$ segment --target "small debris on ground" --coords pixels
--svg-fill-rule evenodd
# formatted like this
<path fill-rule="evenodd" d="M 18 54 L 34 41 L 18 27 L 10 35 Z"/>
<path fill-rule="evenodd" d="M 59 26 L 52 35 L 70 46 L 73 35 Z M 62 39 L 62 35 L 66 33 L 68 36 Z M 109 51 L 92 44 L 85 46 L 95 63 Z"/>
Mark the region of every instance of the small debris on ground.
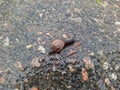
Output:
<path fill-rule="evenodd" d="M 117 22 L 116 20 L 115 25 L 120 25 L 120 22 L 118 20 Z"/>
<path fill-rule="evenodd" d="M 52 69 L 55 73 L 56 70 L 56 66 L 53 66 Z"/>
<path fill-rule="evenodd" d="M 74 43 L 74 47 L 76 48 L 80 46 L 81 44 L 81 43 L 77 41 L 75 42 Z"/>
<path fill-rule="evenodd" d="M 110 75 L 110 79 L 117 80 L 117 74 L 115 72 Z"/>
<path fill-rule="evenodd" d="M 43 33 L 41 32 L 37 32 L 37 35 L 41 35 Z"/>
<path fill-rule="evenodd" d="M 0 40 L 1 40 L 5 37 L 0 36 Z"/>
<path fill-rule="evenodd" d="M 14 63 L 15 68 L 17 68 L 19 70 L 23 71 L 24 70 L 23 67 L 22 63 L 19 61 L 18 61 Z"/>
<path fill-rule="evenodd" d="M 108 84 L 109 86 L 110 82 L 109 78 L 105 78 L 105 79 L 104 81 L 107 86 Z"/>
<path fill-rule="evenodd" d="M 6 47 L 7 45 L 8 47 L 10 42 L 9 37 L 6 37 L 3 42 L 4 42 L 4 46 Z"/>
<path fill-rule="evenodd" d="M 33 45 L 28 45 L 27 44 L 26 49 L 32 48 Z"/>
<path fill-rule="evenodd" d="M 69 37 L 65 34 L 63 34 L 62 37 L 66 39 L 67 38 Z"/>
<path fill-rule="evenodd" d="M 46 53 L 46 49 L 42 46 L 39 46 L 38 49 L 40 52 L 45 54 Z"/>
<path fill-rule="evenodd" d="M 87 81 L 88 79 L 88 74 L 85 68 L 82 68 L 82 73 L 81 71 L 83 81 Z"/>
<path fill-rule="evenodd" d="M 34 87 L 32 87 L 31 90 L 38 90 L 38 88 Z"/>
<path fill-rule="evenodd" d="M 104 62 L 102 66 L 103 70 L 107 70 L 110 66 L 111 65 L 107 62 Z"/>
<path fill-rule="evenodd" d="M 89 57 L 84 57 L 83 60 L 84 66 L 85 64 L 86 69 L 94 69 L 94 64 Z"/>
<path fill-rule="evenodd" d="M 70 56 L 78 52 L 76 51 L 78 50 L 70 50 L 70 52 L 66 55 L 69 56 Z"/>
<path fill-rule="evenodd" d="M 67 62 L 71 64 L 74 64 L 78 61 L 75 59 L 68 59 L 68 61 Z"/>
<path fill-rule="evenodd" d="M 33 59 L 32 58 L 31 65 L 34 67 L 38 67 L 36 68 L 40 67 L 41 64 L 40 64 L 43 60 L 43 58 L 38 57 Z"/>
<path fill-rule="evenodd" d="M 6 82 L 5 78 L 1 77 L 0 78 L 0 84 L 5 84 L 5 80 Z"/>
<path fill-rule="evenodd" d="M 46 36 L 50 36 L 52 39 L 53 37 L 50 33 L 46 33 Z"/>
<path fill-rule="evenodd" d="M 96 54 L 92 52 L 88 54 L 90 55 L 88 56 L 94 57 L 95 55 Z"/>
<path fill-rule="evenodd" d="M 100 50 L 97 52 L 98 54 L 99 55 L 102 57 L 104 56 L 104 54 L 102 50 Z"/>
<path fill-rule="evenodd" d="M 115 90 L 116 89 L 112 86 L 111 85 L 111 90 Z"/>
<path fill-rule="evenodd" d="M 5 71 L 2 70 L 0 70 L 0 74 L 1 74 Z"/>
<path fill-rule="evenodd" d="M 70 72 L 75 72 L 75 68 L 73 66 L 69 65 L 68 66 Z"/>

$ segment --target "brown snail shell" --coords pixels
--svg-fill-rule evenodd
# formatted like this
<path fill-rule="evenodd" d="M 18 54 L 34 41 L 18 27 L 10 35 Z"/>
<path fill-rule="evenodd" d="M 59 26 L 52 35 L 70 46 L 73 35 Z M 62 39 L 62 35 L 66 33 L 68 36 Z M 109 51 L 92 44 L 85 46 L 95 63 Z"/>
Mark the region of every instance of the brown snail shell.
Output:
<path fill-rule="evenodd" d="M 62 40 L 60 39 L 56 39 L 52 41 L 51 46 L 51 51 L 54 52 L 59 52 L 64 48 L 65 44 L 66 43 Z"/>

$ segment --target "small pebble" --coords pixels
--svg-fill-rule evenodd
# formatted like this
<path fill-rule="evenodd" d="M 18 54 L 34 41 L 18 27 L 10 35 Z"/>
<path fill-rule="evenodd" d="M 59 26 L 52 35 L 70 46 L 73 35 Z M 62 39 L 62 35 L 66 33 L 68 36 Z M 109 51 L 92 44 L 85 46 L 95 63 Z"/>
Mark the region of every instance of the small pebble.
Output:
<path fill-rule="evenodd" d="M 97 52 L 102 58 L 104 55 L 103 51 L 101 50 Z"/>
<path fill-rule="evenodd" d="M 88 54 L 90 55 L 88 56 L 94 57 L 95 55 L 96 54 L 92 52 Z"/>
<path fill-rule="evenodd" d="M 46 49 L 42 46 L 39 46 L 38 49 L 40 52 L 45 54 L 46 53 Z"/>
<path fill-rule="evenodd" d="M 2 70 L 0 70 L 0 74 L 1 74 L 5 71 Z"/>
<path fill-rule="evenodd" d="M 0 40 L 1 40 L 5 37 L 0 36 Z"/>
<path fill-rule="evenodd" d="M 118 20 L 117 22 L 116 20 L 115 25 L 120 25 L 120 22 Z"/>
<path fill-rule="evenodd" d="M 9 46 L 9 41 L 10 43 L 9 37 L 6 37 L 3 42 L 4 42 L 4 46 Z"/>
<path fill-rule="evenodd" d="M 65 34 L 63 34 L 62 37 L 66 39 L 67 38 L 69 37 Z"/>
<path fill-rule="evenodd" d="M 81 71 L 83 81 L 87 81 L 88 79 L 88 74 L 86 70 L 84 69 L 86 68 L 82 68 L 82 73 Z"/>
<path fill-rule="evenodd" d="M 23 71 L 24 70 L 23 67 L 22 63 L 19 61 L 18 61 L 14 63 L 15 68 L 17 68 L 19 70 Z"/>
<path fill-rule="evenodd" d="M 20 90 L 17 88 L 13 89 L 16 90 Z"/>
<path fill-rule="evenodd" d="M 26 49 L 32 48 L 33 45 L 28 45 L 27 44 Z"/>
<path fill-rule="evenodd" d="M 111 86 L 111 90 L 117 90 L 112 86 Z"/>
<path fill-rule="evenodd" d="M 117 74 L 116 73 L 112 73 L 110 76 L 111 79 L 116 80 L 117 78 Z"/>
<path fill-rule="evenodd" d="M 56 66 L 53 66 L 52 69 L 55 73 L 56 70 Z"/>
<path fill-rule="evenodd" d="M 75 59 L 70 59 L 69 58 L 68 63 L 73 64 L 74 64 L 78 61 Z"/>
<path fill-rule="evenodd" d="M 64 85 L 69 89 L 73 86 L 70 85 Z"/>
<path fill-rule="evenodd" d="M 109 78 L 105 78 L 105 79 L 104 81 L 107 86 L 108 84 L 109 86 L 110 82 Z"/>
<path fill-rule="evenodd" d="M 43 33 L 41 32 L 37 32 L 37 35 L 41 35 Z"/>
<path fill-rule="evenodd" d="M 64 75 L 66 74 L 66 71 L 62 71 L 61 74 Z"/>
<path fill-rule="evenodd" d="M 94 69 L 94 64 L 90 59 L 89 57 L 84 57 L 83 60 L 84 66 L 85 64 L 86 69 Z"/>
<path fill-rule="evenodd" d="M 80 46 L 82 44 L 79 42 L 75 42 L 73 46 L 76 48 Z"/>
<path fill-rule="evenodd" d="M 5 78 L 1 77 L 0 78 L 0 84 L 5 84 L 5 80 L 6 82 Z"/>
<path fill-rule="evenodd" d="M 115 66 L 115 70 L 118 71 L 120 68 L 120 64 L 116 64 Z"/>
<path fill-rule="evenodd" d="M 110 66 L 111 65 L 107 62 L 104 62 L 102 66 L 103 70 L 107 70 Z"/>
<path fill-rule="evenodd" d="M 38 90 L 38 88 L 34 87 L 32 87 L 31 90 Z"/>
<path fill-rule="evenodd" d="M 46 36 L 51 36 L 49 37 L 53 38 L 52 34 L 48 33 L 46 33 Z"/>
<path fill-rule="evenodd" d="M 68 67 L 70 72 L 75 72 L 75 68 L 73 66 L 69 65 Z"/>
<path fill-rule="evenodd" d="M 32 58 L 31 65 L 34 67 L 38 67 L 36 68 L 40 67 L 41 63 L 40 65 L 41 58 L 34 58 L 33 60 Z"/>
<path fill-rule="evenodd" d="M 76 51 L 78 50 L 72 50 L 66 55 L 69 56 L 70 56 L 78 52 Z"/>
<path fill-rule="evenodd" d="M 39 15 L 42 19 L 43 16 L 43 13 L 39 13 Z"/>

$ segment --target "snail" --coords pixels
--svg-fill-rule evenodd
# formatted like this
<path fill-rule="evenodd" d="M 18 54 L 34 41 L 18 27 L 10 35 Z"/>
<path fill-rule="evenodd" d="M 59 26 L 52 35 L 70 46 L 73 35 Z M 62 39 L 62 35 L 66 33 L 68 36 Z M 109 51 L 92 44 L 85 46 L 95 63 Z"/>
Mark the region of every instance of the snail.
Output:
<path fill-rule="evenodd" d="M 59 39 L 56 39 L 52 41 L 51 46 L 51 51 L 54 52 L 60 52 L 63 48 L 65 46 L 65 42 L 63 40 Z"/>
<path fill-rule="evenodd" d="M 59 39 L 61 38 L 56 39 L 51 42 L 50 49 L 50 53 L 54 53 L 52 52 L 57 53 L 61 52 L 61 51 L 65 46 L 70 44 L 74 42 L 74 37 L 70 37 L 66 39 L 65 38 Z"/>

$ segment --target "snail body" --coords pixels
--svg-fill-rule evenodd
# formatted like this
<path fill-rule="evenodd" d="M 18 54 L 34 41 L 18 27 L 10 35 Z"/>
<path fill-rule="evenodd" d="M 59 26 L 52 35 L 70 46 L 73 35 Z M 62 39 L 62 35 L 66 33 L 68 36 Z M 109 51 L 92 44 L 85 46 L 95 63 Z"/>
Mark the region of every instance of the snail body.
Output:
<path fill-rule="evenodd" d="M 72 44 L 74 42 L 75 38 L 74 39 L 75 36 L 71 34 L 67 35 L 64 34 L 63 37 L 59 38 L 56 39 L 52 41 L 50 46 L 50 50 L 49 54 L 53 53 L 57 53 L 62 52 L 60 51 L 68 45 Z"/>
<path fill-rule="evenodd" d="M 74 42 L 74 39 L 66 40 L 58 39 L 54 39 L 56 40 L 53 40 L 50 47 L 51 51 L 51 52 L 55 52 L 59 53 L 64 47 Z"/>

